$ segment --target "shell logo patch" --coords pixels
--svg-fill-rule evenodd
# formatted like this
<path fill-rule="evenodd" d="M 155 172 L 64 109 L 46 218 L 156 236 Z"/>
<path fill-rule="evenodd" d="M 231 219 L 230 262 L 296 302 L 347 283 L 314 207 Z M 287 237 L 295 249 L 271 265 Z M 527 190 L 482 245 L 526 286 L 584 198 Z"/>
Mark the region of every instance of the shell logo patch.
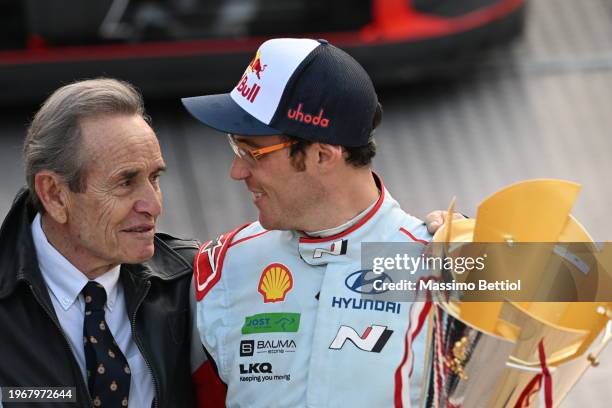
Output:
<path fill-rule="evenodd" d="M 262 273 L 259 283 L 258 288 L 259 293 L 261 293 L 264 299 L 264 303 L 277 302 L 281 302 L 285 300 L 285 296 L 293 288 L 293 278 L 291 273 L 287 267 L 277 262 L 266 267 Z"/>

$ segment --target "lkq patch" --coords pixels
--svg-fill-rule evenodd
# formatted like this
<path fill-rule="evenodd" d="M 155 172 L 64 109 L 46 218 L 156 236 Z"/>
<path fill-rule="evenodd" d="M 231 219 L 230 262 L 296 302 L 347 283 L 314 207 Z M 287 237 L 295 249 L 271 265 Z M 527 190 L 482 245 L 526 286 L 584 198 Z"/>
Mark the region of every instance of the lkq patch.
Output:
<path fill-rule="evenodd" d="M 256 383 L 282 381 L 287 382 L 291 381 L 291 374 L 287 373 L 275 374 L 271 362 L 263 362 L 261 363 L 248 363 L 239 365 L 239 378 L 240 382 L 249 383 L 249 382 Z"/>
<path fill-rule="evenodd" d="M 272 373 L 272 367 L 271 363 L 266 362 L 264 363 L 258 363 L 240 364 L 239 368 L 240 370 L 240 374 L 267 373 Z"/>

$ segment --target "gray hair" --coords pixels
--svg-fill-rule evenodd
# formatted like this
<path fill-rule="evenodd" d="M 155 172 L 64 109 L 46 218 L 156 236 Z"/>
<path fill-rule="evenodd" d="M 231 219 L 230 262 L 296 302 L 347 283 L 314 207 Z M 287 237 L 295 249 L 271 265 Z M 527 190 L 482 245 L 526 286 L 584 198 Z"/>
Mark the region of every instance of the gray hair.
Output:
<path fill-rule="evenodd" d="M 121 114 L 132 115 L 137 114 L 150 121 L 145 114 L 142 96 L 133 86 L 126 82 L 108 78 L 98 78 L 75 82 L 57 89 L 43 104 L 34 117 L 28 129 L 23 148 L 26 180 L 31 201 L 37 211 L 44 213 L 44 209 L 36 193 L 34 183 L 35 175 L 42 170 L 49 170 L 61 175 L 72 192 L 83 192 L 86 188 L 86 159 L 81 151 L 81 133 L 79 121 L 83 118 L 106 114 Z"/>

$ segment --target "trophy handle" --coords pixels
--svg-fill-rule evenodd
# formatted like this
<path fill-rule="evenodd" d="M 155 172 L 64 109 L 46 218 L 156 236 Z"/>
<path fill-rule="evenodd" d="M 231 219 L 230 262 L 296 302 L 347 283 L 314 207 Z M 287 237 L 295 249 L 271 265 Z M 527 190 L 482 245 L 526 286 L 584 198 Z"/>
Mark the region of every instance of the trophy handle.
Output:
<path fill-rule="evenodd" d="M 586 356 L 557 367 L 557 372 L 553 374 L 555 378 L 554 383 L 555 397 L 555 401 L 560 403 L 590 367 L 597 367 L 600 363 L 598 358 L 601 353 L 612 340 L 612 321 L 608 321 L 600 341 Z"/>
<path fill-rule="evenodd" d="M 604 349 L 612 339 L 612 319 L 607 324 L 604 334 L 600 343 L 592 352 L 587 355 L 587 359 L 593 367 L 598 367 L 599 363 L 598 357 Z"/>

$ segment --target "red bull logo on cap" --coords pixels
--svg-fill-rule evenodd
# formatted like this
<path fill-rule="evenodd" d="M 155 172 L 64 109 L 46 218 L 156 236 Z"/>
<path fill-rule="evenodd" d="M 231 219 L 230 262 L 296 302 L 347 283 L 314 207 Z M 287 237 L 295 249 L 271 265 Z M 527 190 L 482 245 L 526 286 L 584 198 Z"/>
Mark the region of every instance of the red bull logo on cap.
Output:
<path fill-rule="evenodd" d="M 261 75 L 267 66 L 267 64 L 262 65 L 259 51 L 258 50 L 255 56 L 249 64 L 247 68 L 248 71 L 250 68 L 250 71 L 255 73 L 258 79 L 261 79 Z"/>
<path fill-rule="evenodd" d="M 254 102 L 261 88 L 261 86 L 255 83 L 250 88 L 247 84 L 249 73 L 255 73 L 257 79 L 261 79 L 261 75 L 267 66 L 266 63 L 262 65 L 259 51 L 257 51 L 256 55 L 249 64 L 246 69 L 241 79 L 237 85 L 236 90 L 245 98 L 251 103 Z"/>
<path fill-rule="evenodd" d="M 255 84 L 251 87 L 248 86 L 247 83 L 248 76 L 244 74 L 236 88 L 237 91 L 250 102 L 253 103 L 259 92 L 261 88 L 259 85 Z"/>

